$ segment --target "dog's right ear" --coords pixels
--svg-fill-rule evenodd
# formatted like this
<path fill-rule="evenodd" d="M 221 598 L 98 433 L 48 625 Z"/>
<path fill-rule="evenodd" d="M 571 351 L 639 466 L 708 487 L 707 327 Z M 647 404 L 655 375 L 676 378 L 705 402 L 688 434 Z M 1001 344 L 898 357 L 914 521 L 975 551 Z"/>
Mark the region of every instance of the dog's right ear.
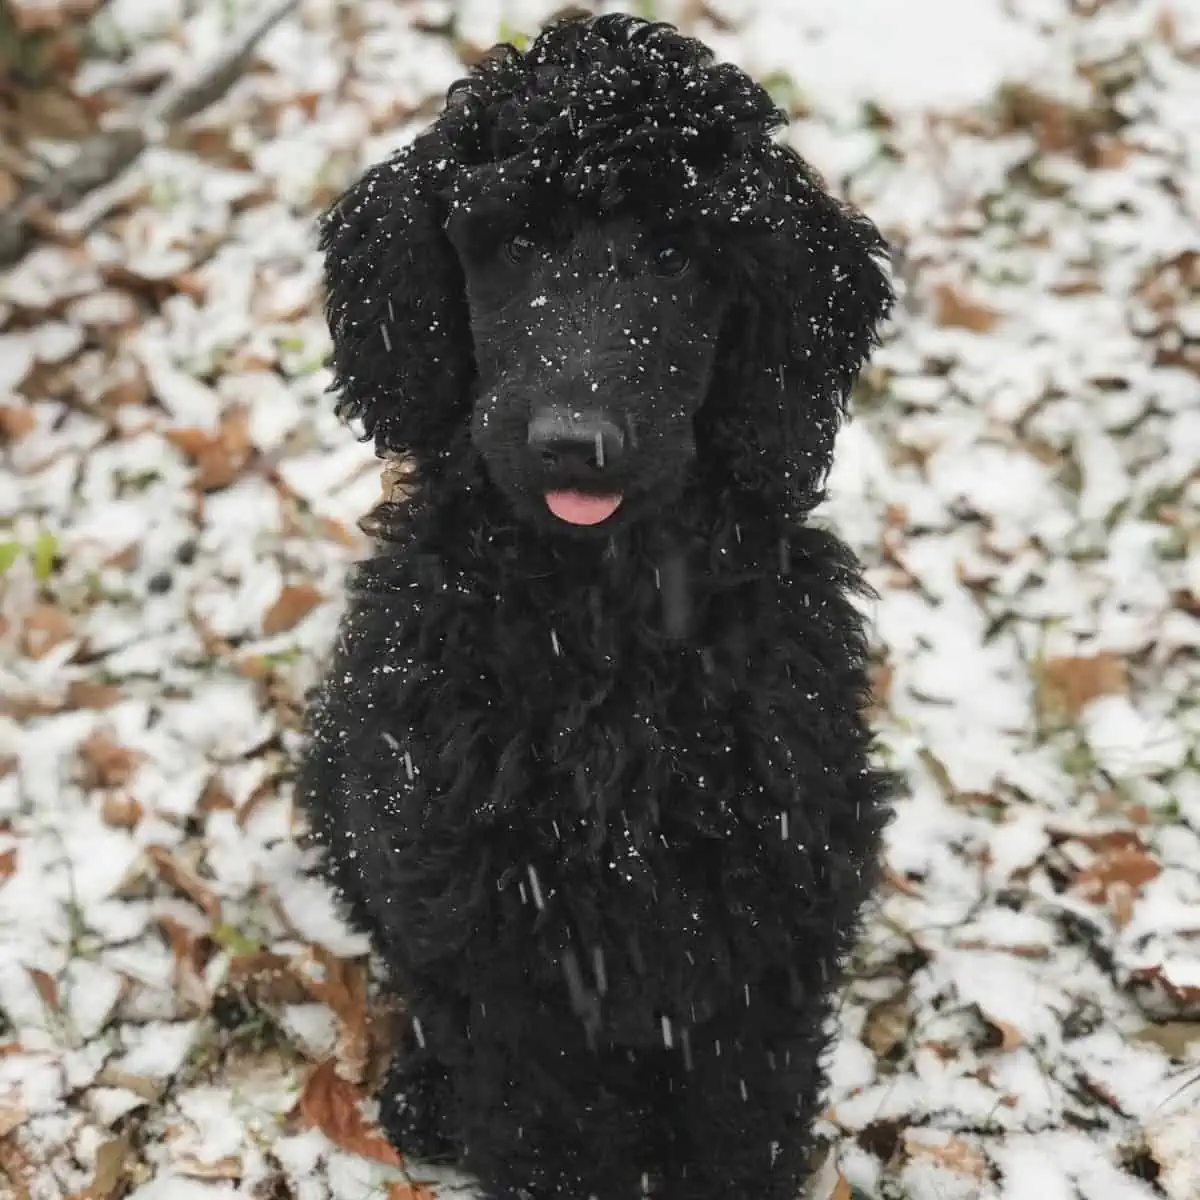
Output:
<path fill-rule="evenodd" d="M 373 439 L 378 453 L 411 453 L 419 466 L 432 465 L 469 418 L 469 393 L 474 367 L 464 283 L 458 259 L 444 232 L 441 196 L 454 162 L 436 125 L 384 162 L 371 168 L 336 201 L 322 219 L 319 244 L 324 256 L 325 309 L 333 344 L 331 364 L 339 416 L 361 422 L 365 438 Z"/>

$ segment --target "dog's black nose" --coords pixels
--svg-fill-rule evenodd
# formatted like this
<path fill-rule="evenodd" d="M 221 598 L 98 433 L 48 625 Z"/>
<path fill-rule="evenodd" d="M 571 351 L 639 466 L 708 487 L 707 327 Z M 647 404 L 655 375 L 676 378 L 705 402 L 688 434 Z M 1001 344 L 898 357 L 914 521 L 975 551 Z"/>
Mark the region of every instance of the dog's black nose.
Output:
<path fill-rule="evenodd" d="M 601 412 L 572 409 L 565 406 L 555 405 L 537 410 L 529 424 L 528 445 L 540 454 L 547 465 L 586 468 L 593 471 L 602 471 L 616 464 L 624 450 L 625 436 L 621 428 Z"/>

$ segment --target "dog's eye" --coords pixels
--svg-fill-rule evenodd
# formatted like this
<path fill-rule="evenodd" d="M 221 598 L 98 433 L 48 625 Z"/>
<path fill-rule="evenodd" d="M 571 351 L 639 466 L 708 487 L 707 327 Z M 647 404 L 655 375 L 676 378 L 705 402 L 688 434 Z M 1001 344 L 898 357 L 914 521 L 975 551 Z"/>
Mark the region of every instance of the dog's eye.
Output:
<path fill-rule="evenodd" d="M 507 240 L 504 245 L 503 250 L 506 257 L 509 261 L 515 264 L 526 261 L 533 252 L 534 244 L 531 240 L 523 235 L 517 234 Z"/>
<path fill-rule="evenodd" d="M 679 246 L 672 242 L 663 242 L 656 246 L 652 254 L 653 268 L 656 274 L 671 277 L 677 277 L 683 274 L 690 264 L 690 260 L 686 252 Z"/>

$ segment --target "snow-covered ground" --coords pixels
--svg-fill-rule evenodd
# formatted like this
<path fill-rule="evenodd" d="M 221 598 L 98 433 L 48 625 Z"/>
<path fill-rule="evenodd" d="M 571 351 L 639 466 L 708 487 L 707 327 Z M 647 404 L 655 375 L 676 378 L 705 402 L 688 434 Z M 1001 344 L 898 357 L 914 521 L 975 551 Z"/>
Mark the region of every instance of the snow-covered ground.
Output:
<path fill-rule="evenodd" d="M 1200 6 L 1188 0 L 680 0 L 640 6 L 684 22 L 764 80 L 797 117 L 788 137 L 895 239 L 905 302 L 861 390 L 824 513 L 864 555 L 877 588 L 878 720 L 888 753 L 911 779 L 888 840 L 888 883 L 852 968 L 824 1126 L 832 1147 L 822 1194 L 924 1200 L 1196 1200 L 1200 1195 Z M 480 46 L 535 26 L 550 4 L 304 0 L 225 99 L 88 204 L 90 231 L 80 243 L 44 244 L 0 278 L 0 1195 L 37 1200 L 416 1199 L 431 1174 L 397 1163 L 372 1128 L 369 1095 L 394 1017 L 372 1000 L 364 944 L 343 927 L 298 838 L 288 781 L 300 707 L 336 623 L 343 570 L 364 545 L 355 523 L 379 495 L 378 463 L 330 415 L 311 217 L 355 171 L 408 135 Z M 215 48 L 242 4 L 110 0 L 96 31 L 109 59 L 83 65 L 74 85 L 97 108 L 188 68 Z"/>

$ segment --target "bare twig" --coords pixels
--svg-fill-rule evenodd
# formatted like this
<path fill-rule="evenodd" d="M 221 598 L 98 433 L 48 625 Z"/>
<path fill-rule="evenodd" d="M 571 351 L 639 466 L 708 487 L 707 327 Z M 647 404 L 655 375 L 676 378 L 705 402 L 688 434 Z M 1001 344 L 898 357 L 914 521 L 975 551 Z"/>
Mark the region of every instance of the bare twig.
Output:
<path fill-rule="evenodd" d="M 127 122 L 83 141 L 70 163 L 29 188 L 8 211 L 0 214 L 0 265 L 14 263 L 27 249 L 39 224 L 48 212 L 58 214 L 78 204 L 88 193 L 109 182 L 130 166 L 146 146 L 160 139 L 163 131 L 197 114 L 222 97 L 243 72 L 260 40 L 296 7 L 298 0 L 274 0 L 190 78 L 164 85 L 153 97 L 139 120 Z"/>

